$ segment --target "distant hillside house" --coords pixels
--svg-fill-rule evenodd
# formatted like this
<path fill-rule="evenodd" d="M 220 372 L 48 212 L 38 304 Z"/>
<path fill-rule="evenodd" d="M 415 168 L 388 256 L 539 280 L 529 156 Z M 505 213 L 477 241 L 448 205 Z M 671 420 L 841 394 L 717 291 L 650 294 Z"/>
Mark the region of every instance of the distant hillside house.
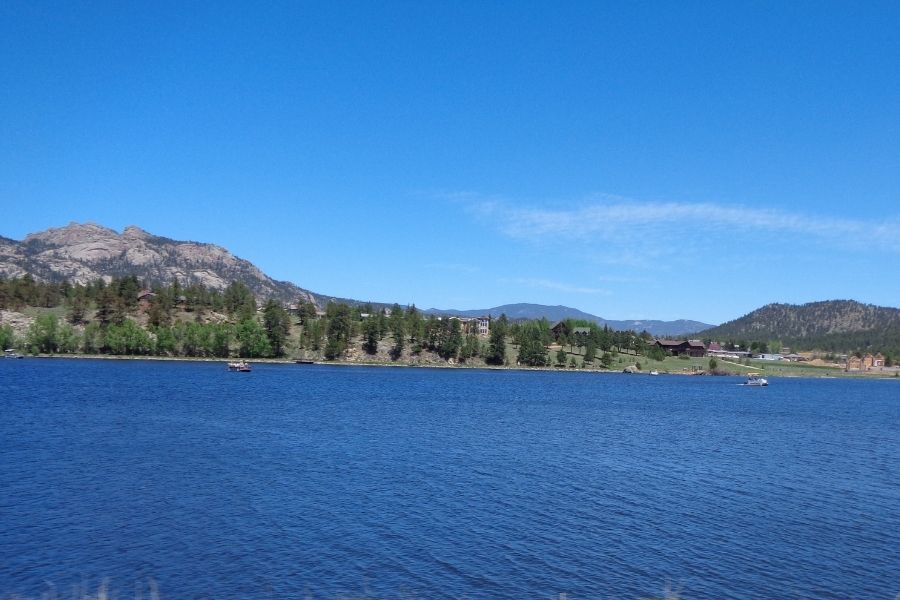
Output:
<path fill-rule="evenodd" d="M 476 322 L 478 330 L 478 334 L 483 337 L 487 337 L 490 332 L 490 316 L 484 316 L 476 318 Z"/>
<path fill-rule="evenodd" d="M 564 321 L 560 321 L 553 326 L 551 330 L 556 340 L 558 340 L 564 335 L 568 335 L 569 332 L 568 327 Z"/>
<path fill-rule="evenodd" d="M 156 298 L 156 294 L 150 290 L 146 289 L 142 289 L 137 295 L 137 299 L 139 308 L 144 311 L 148 310 L 154 298 Z"/>
<path fill-rule="evenodd" d="M 885 358 L 879 351 L 873 358 L 873 368 L 885 367 Z"/>
<path fill-rule="evenodd" d="M 577 327 L 569 328 L 565 321 L 560 321 L 550 329 L 557 340 L 564 336 L 589 336 L 592 330 L 588 327 Z"/>
<path fill-rule="evenodd" d="M 699 340 L 675 340 L 657 339 L 654 343 L 669 355 L 676 356 L 681 356 L 702 357 L 706 355 L 706 346 Z"/>
<path fill-rule="evenodd" d="M 861 358 L 854 356 L 850 356 L 847 360 L 846 367 L 846 371 L 859 371 L 863 369 L 863 361 Z"/>
<path fill-rule="evenodd" d="M 761 360 L 774 361 L 780 361 L 784 358 L 782 354 L 778 353 L 762 353 L 755 357 Z"/>
<path fill-rule="evenodd" d="M 462 331 L 465 335 L 476 334 L 482 337 L 487 337 L 490 332 L 490 324 L 491 318 L 488 316 L 474 318 L 466 317 L 452 316 L 447 319 L 460 322 Z M 441 320 L 442 316 L 437 318 Z"/>
<path fill-rule="evenodd" d="M 863 356 L 862 361 L 862 366 L 863 370 L 867 370 L 871 369 L 874 365 L 874 355 L 868 353 Z"/>

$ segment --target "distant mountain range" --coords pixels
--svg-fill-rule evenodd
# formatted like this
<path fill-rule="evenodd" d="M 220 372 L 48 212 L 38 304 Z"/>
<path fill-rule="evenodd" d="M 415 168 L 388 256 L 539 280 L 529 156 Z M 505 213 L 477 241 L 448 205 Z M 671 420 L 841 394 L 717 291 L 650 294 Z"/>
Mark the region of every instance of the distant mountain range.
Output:
<path fill-rule="evenodd" d="M 793 349 L 850 350 L 864 350 L 870 348 L 900 352 L 900 309 L 864 304 L 851 300 L 830 300 L 797 305 L 785 304 L 769 304 L 742 317 L 701 332 L 699 337 L 723 341 L 730 340 L 739 341 L 743 340 L 764 342 L 779 340 Z"/>
<path fill-rule="evenodd" d="M 675 336 L 711 328 L 710 324 L 689 320 L 664 321 L 656 320 L 609 320 L 569 307 L 559 305 L 553 306 L 523 303 L 509 304 L 491 308 L 474 310 L 430 309 L 423 311 L 429 314 L 464 317 L 492 316 L 499 317 L 502 313 L 512 320 L 535 319 L 545 318 L 553 323 L 567 319 L 574 319 L 592 321 L 601 326 L 605 325 L 614 330 L 623 330 L 646 331 L 656 336 Z"/>

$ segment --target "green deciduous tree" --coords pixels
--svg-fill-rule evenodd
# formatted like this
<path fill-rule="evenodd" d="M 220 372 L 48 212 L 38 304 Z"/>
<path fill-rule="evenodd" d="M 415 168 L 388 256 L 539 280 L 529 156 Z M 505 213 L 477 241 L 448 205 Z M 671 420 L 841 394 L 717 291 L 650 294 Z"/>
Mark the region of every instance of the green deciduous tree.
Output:
<path fill-rule="evenodd" d="M 137 325 L 134 321 L 127 319 L 121 325 L 111 324 L 107 327 L 105 334 L 105 343 L 109 353 L 120 355 L 141 355 L 150 354 L 153 348 L 153 342 L 147 331 Z"/>
<path fill-rule="evenodd" d="M 666 355 L 665 351 L 658 345 L 655 344 L 646 349 L 646 356 L 650 359 L 657 361 L 663 361 Z"/>
<path fill-rule="evenodd" d="M 11 349 L 15 348 L 17 344 L 17 337 L 11 326 L 7 325 L 2 325 L 0 328 L 0 350 Z"/>
<path fill-rule="evenodd" d="M 36 318 L 29 328 L 27 334 L 27 342 L 30 350 L 34 353 L 54 353 L 58 351 L 59 339 L 59 320 L 55 314 L 45 314 Z"/>
<path fill-rule="evenodd" d="M 269 342 L 266 331 L 256 320 L 251 318 L 241 322 L 237 327 L 236 335 L 239 346 L 240 357 L 251 358 L 270 356 L 272 351 Z"/>

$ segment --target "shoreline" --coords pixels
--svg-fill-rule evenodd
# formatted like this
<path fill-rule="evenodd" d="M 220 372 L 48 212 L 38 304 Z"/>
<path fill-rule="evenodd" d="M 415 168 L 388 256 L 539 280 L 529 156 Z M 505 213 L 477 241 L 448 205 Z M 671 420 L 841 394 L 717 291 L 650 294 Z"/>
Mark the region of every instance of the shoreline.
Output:
<path fill-rule="evenodd" d="M 335 366 L 358 367 L 401 368 L 514 371 L 551 372 L 565 372 L 591 374 L 650 375 L 650 371 L 655 369 L 638 370 L 629 373 L 622 370 L 573 368 L 548 366 L 542 367 L 532 367 L 517 365 L 479 365 L 431 363 L 425 364 L 345 361 L 315 361 L 311 363 L 297 363 L 296 359 L 274 358 L 250 358 L 188 357 L 131 355 L 82 354 L 51 354 L 23 355 L 23 359 L 47 359 L 137 361 L 225 363 L 235 360 L 243 360 L 249 363 L 307 366 Z M 767 378 L 859 379 L 880 380 L 900 380 L 900 370 L 896 370 L 891 373 L 885 372 L 851 373 L 839 371 L 818 374 L 810 373 L 795 374 L 789 373 L 767 373 Z M 687 372 L 659 371 L 657 375 L 666 375 L 684 377 L 718 377 L 722 376 L 745 377 L 743 373 L 712 374 L 704 372 Z M 740 365 L 744 368 L 753 368 Z"/>

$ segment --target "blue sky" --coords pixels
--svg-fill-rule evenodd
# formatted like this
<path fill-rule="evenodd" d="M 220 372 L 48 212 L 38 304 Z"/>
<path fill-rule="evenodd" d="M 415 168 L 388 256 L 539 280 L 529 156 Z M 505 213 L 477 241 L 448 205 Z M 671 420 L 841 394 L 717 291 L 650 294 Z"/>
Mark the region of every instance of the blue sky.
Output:
<path fill-rule="evenodd" d="M 607 318 L 730 320 L 769 302 L 800 302 L 842 298 L 900 307 L 900 106 L 900 4 L 875 2 L 621 3 L 480 2 L 54 3 L 7 1 L 0 6 L 0 235 L 14 239 L 71 221 L 93 221 L 119 230 L 132 223 L 158 235 L 220 244 L 274 276 L 324 294 L 433 307 L 468 309 L 518 302 L 570 305 Z"/>

